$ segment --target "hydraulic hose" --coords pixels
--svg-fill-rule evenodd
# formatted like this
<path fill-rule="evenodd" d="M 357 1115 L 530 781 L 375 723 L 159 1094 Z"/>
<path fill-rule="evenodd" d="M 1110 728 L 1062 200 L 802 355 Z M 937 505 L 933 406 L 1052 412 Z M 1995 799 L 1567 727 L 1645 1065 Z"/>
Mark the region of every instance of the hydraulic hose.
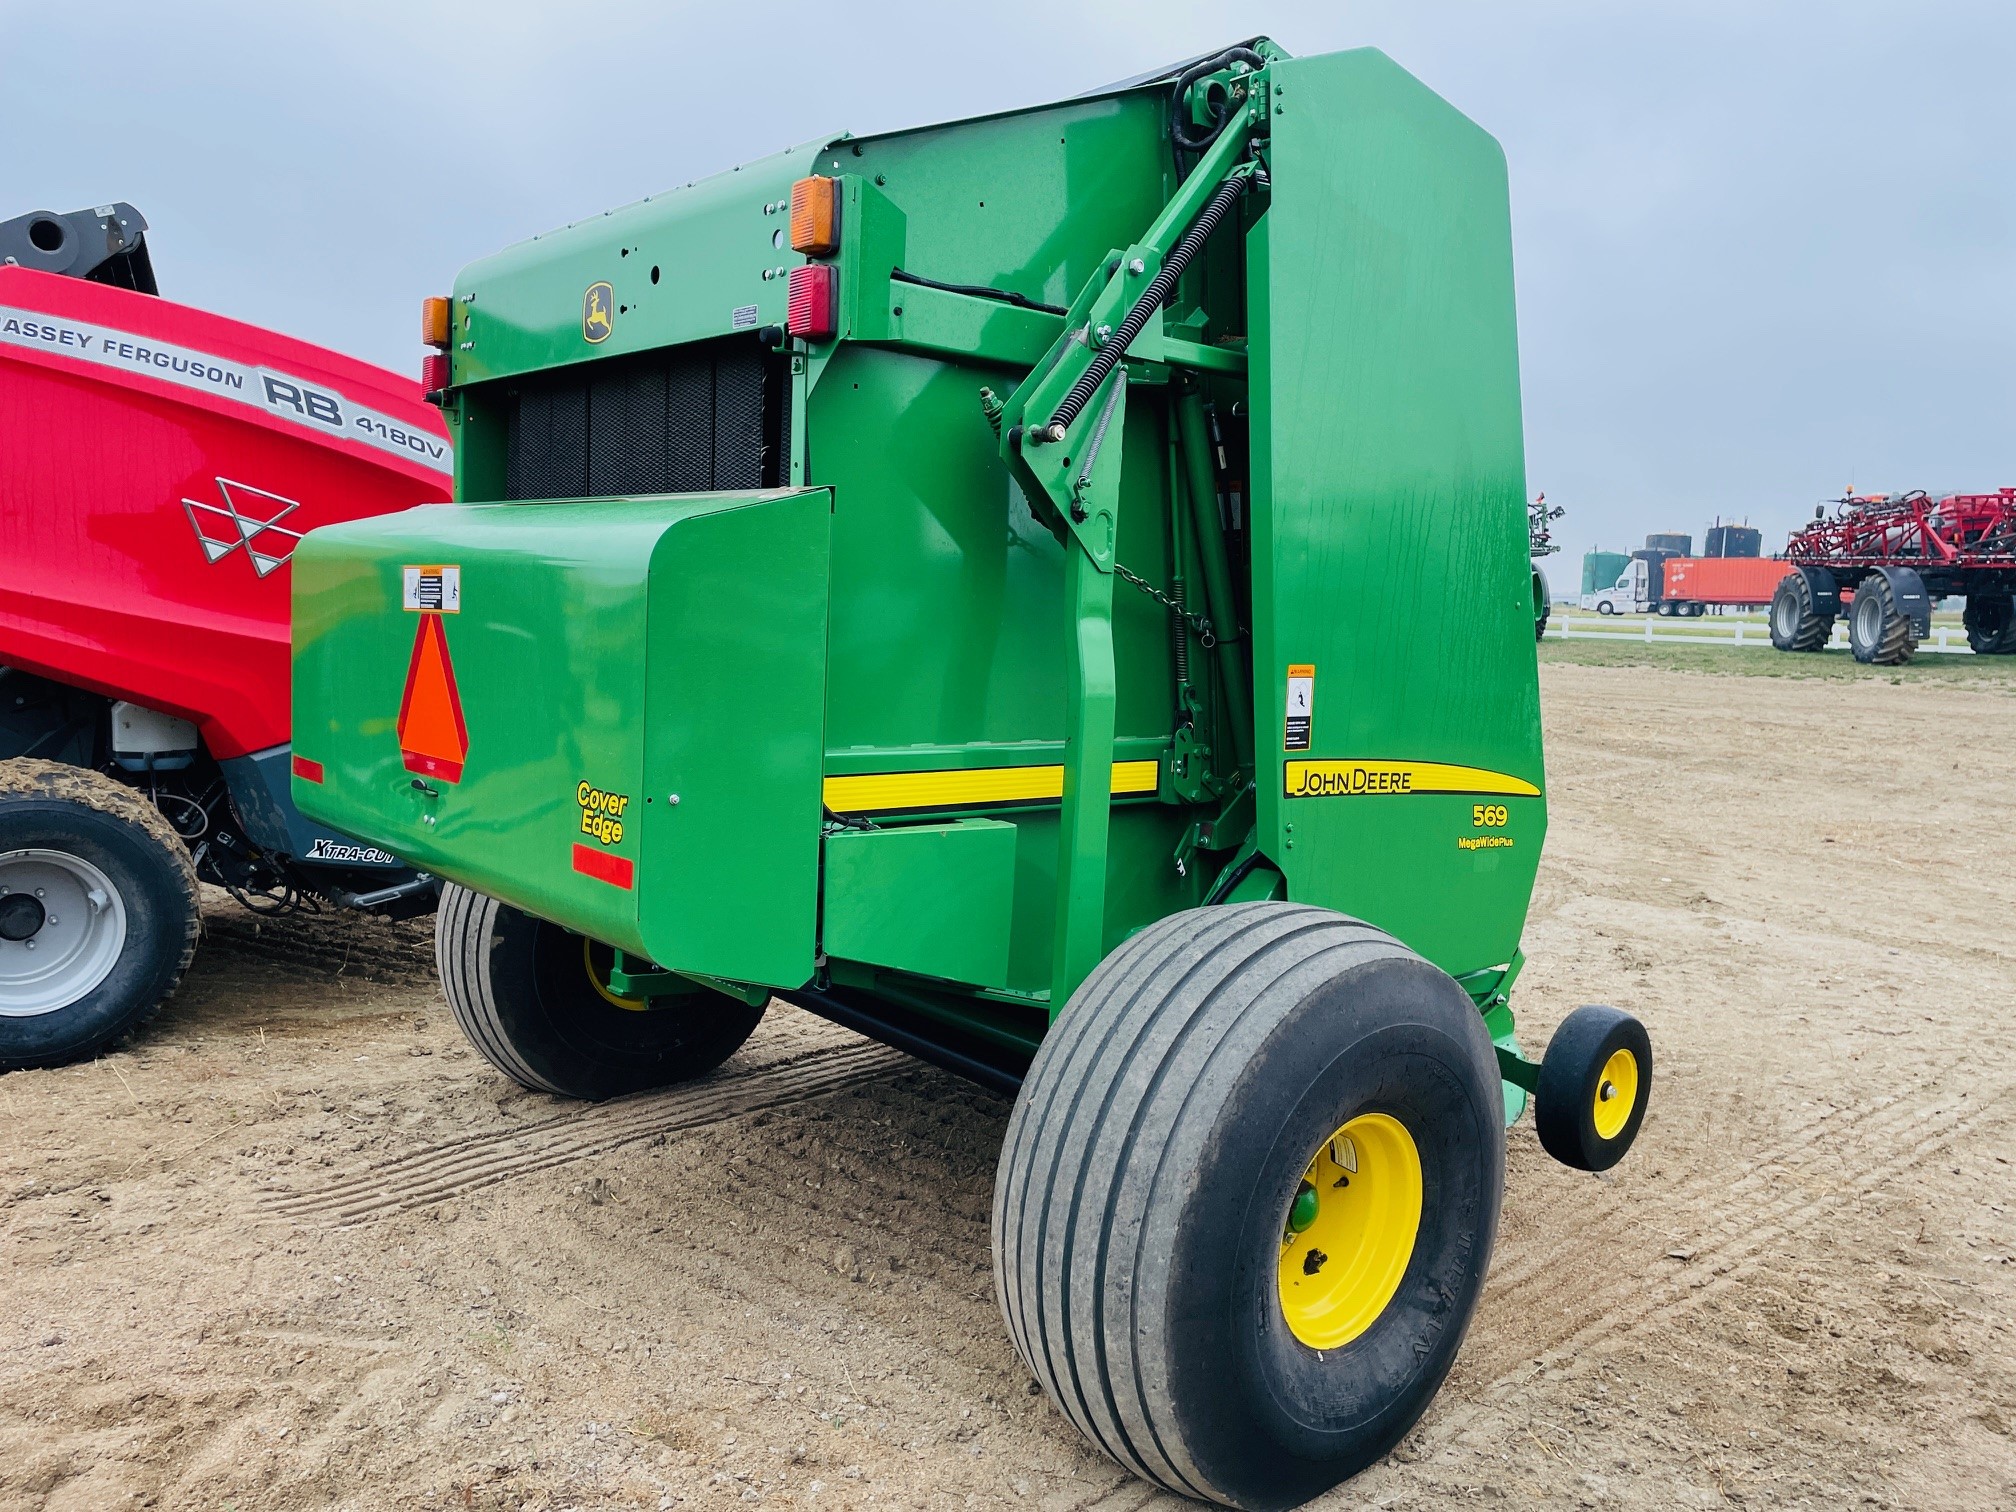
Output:
<path fill-rule="evenodd" d="M 1248 188 L 1250 175 L 1242 172 L 1220 184 L 1200 211 L 1194 222 L 1170 251 L 1160 271 L 1115 332 L 1101 346 L 1085 370 L 1064 397 L 1048 424 L 1032 433 L 1032 440 L 1062 441 L 1068 426 L 1076 419 L 1149 320 L 1172 293 L 1182 273 L 1232 206 Z"/>
<path fill-rule="evenodd" d="M 1209 146 L 1225 123 L 1223 118 L 1202 129 L 1202 135 L 1192 137 L 1184 124 L 1183 109 L 1189 90 L 1202 78 L 1242 61 L 1257 70 L 1266 67 L 1268 61 L 1249 46 L 1239 45 L 1228 49 L 1214 57 L 1196 63 L 1179 75 L 1172 93 L 1170 128 L 1172 139 L 1179 150 L 1197 153 Z"/>

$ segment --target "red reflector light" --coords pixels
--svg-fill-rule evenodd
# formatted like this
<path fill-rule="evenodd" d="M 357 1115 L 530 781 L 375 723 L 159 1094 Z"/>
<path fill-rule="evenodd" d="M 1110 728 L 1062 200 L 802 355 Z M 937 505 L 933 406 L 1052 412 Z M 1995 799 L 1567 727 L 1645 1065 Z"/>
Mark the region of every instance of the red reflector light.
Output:
<path fill-rule="evenodd" d="M 572 862 L 575 871 L 625 890 L 633 888 L 634 866 L 630 859 L 576 843 L 573 847 Z"/>
<path fill-rule="evenodd" d="M 296 754 L 291 757 L 291 768 L 293 775 L 304 780 L 318 784 L 324 782 L 324 767 L 321 763 Z"/>
<path fill-rule="evenodd" d="M 832 264 L 808 264 L 792 268 L 789 273 L 786 330 L 793 337 L 811 340 L 823 340 L 832 337 L 837 329 L 837 270 Z"/>
<path fill-rule="evenodd" d="M 431 353 L 423 357 L 420 375 L 421 386 L 425 394 L 431 396 L 447 389 L 450 383 L 450 359 L 447 353 Z"/>
<path fill-rule="evenodd" d="M 464 768 L 462 763 L 449 758 L 408 751 L 403 751 L 402 757 L 405 768 L 420 775 L 434 777 L 452 784 L 459 783 Z"/>

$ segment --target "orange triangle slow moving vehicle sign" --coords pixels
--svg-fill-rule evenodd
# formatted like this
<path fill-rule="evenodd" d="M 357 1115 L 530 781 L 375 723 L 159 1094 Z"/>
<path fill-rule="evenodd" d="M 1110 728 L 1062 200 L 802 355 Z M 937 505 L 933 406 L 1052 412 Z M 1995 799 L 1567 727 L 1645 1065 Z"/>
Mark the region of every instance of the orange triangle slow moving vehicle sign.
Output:
<path fill-rule="evenodd" d="M 469 743 L 442 615 L 436 613 L 421 614 L 397 723 L 397 734 L 406 769 L 452 783 L 460 781 Z"/>

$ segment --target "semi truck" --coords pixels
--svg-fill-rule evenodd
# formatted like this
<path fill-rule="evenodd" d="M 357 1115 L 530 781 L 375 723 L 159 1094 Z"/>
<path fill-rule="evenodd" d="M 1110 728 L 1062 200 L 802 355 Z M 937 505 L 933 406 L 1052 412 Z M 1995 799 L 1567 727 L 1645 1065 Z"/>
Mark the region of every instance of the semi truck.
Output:
<path fill-rule="evenodd" d="M 1757 557 L 1673 557 L 1655 561 L 1647 556 L 1633 556 L 1610 587 L 1582 597 L 1582 607 L 1604 615 L 1652 613 L 1670 617 L 1700 617 L 1713 608 L 1752 608 L 1768 605 L 1789 568 L 1783 560 Z"/>
<path fill-rule="evenodd" d="M 455 439 L 456 503 L 311 531 L 295 560 L 295 797 L 306 812 L 447 878 L 436 947 L 449 1006 L 500 1073 L 554 1095 L 602 1098 L 710 1073 L 781 998 L 1012 1097 L 994 1188 L 994 1281 L 1009 1339 L 1062 1414 L 1117 1463 L 1175 1493 L 1250 1509 L 1294 1507 L 1390 1452 L 1440 1388 L 1478 1303 L 1504 1195 L 1505 1126 L 1531 1099 L 1541 1144 L 1576 1169 L 1609 1169 L 1632 1144 L 1650 1101 L 1652 1044 L 1637 1018 L 1601 1004 L 1568 1012 L 1536 1062 L 1518 1044 L 1510 1004 L 1546 818 L 1505 157 L 1490 136 L 1376 50 L 1295 59 L 1264 37 L 1048 105 L 865 137 L 825 135 L 479 261 L 428 307 L 431 378 Z"/>

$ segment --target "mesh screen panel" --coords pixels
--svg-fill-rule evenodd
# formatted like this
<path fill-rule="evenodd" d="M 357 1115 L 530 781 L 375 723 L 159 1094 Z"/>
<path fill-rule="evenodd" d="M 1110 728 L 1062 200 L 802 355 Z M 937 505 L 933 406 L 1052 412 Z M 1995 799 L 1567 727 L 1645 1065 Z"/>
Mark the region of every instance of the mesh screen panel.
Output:
<path fill-rule="evenodd" d="M 553 499 L 777 487 L 783 480 L 788 377 L 783 359 L 747 338 L 731 338 L 573 366 L 514 380 L 507 394 L 507 499 Z"/>

